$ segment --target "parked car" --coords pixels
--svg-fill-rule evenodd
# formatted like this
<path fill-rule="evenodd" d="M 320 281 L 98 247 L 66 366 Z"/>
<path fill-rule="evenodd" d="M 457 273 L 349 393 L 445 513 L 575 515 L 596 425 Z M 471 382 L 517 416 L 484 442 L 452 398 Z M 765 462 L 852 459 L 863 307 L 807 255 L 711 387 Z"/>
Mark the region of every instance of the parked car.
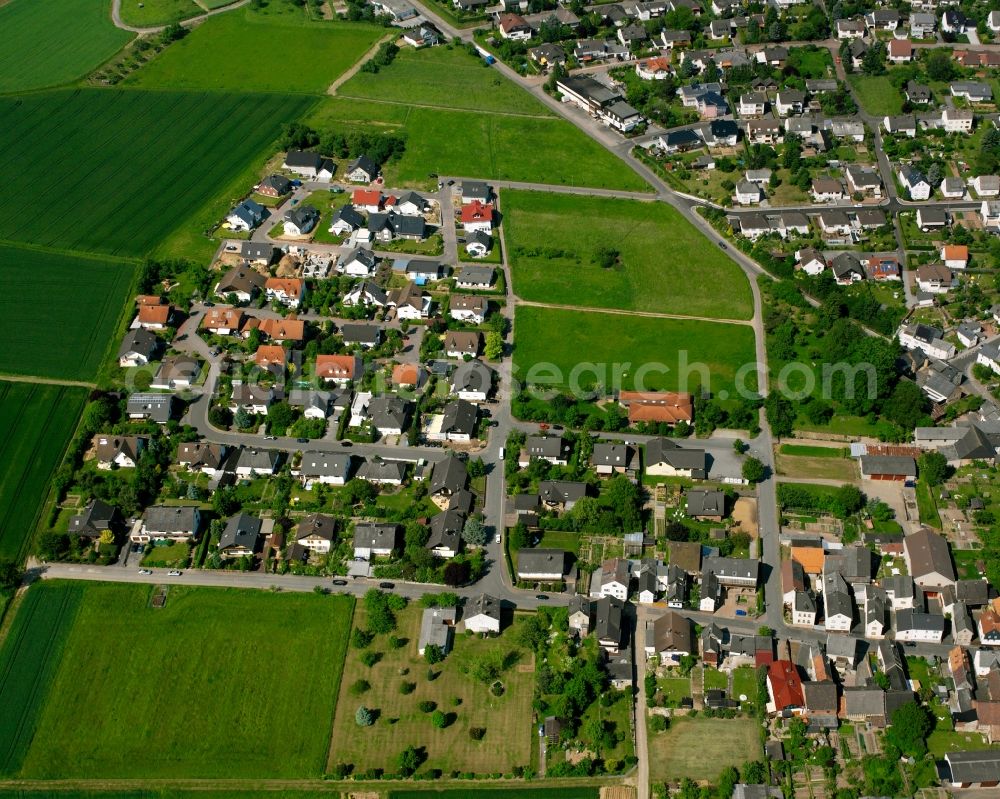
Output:
<path fill-rule="evenodd" d="M 538 600 L 544 601 L 549 599 L 549 596 L 544 594 L 540 594 L 535 597 Z"/>
<path fill-rule="evenodd" d="M 383 589 L 390 590 L 395 588 L 395 584 L 391 582 L 379 582 L 379 588 Z"/>
<path fill-rule="evenodd" d="M 176 577 L 181 576 L 182 572 L 178 570 L 173 570 L 169 571 L 167 576 L 174 577 Z"/>
<path fill-rule="evenodd" d="M 348 581 L 343 579 L 334 579 L 332 582 L 333 585 L 338 586 L 346 586 L 348 583 Z"/>
<path fill-rule="evenodd" d="M 310 441 L 310 439 L 303 437 L 301 437 L 296 439 L 298 444 L 299 443 L 308 444 Z"/>
<path fill-rule="evenodd" d="M 148 569 L 139 569 L 138 573 L 141 575 L 151 575 L 152 571 Z"/>

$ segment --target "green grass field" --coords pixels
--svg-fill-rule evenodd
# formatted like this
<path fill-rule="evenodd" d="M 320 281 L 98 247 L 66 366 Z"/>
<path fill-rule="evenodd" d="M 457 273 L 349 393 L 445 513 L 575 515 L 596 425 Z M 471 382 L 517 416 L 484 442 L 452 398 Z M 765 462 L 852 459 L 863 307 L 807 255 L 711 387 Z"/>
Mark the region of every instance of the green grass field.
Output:
<path fill-rule="evenodd" d="M 422 102 L 419 94 L 412 98 L 413 107 L 395 104 L 335 97 L 323 99 L 306 120 L 318 130 L 348 132 L 359 129 L 395 131 L 406 137 L 406 150 L 401 158 L 384 169 L 387 185 L 429 187 L 437 184 L 429 173 L 466 177 L 645 191 L 649 186 L 622 162 L 565 120 L 416 107 Z"/>
<path fill-rule="evenodd" d="M 239 9 L 206 20 L 181 41 L 174 44 L 129 78 L 128 83 L 149 88 L 277 92 L 282 93 L 323 93 L 334 80 L 356 62 L 387 31 L 374 26 L 343 22 L 311 23 L 284 18 L 269 18 Z"/>
<path fill-rule="evenodd" d="M 876 116 L 897 115 L 902 112 L 904 98 L 885 75 L 877 76 L 851 75 L 850 81 L 859 102 L 865 111 Z"/>
<path fill-rule="evenodd" d="M 598 799 L 601 790 L 597 787 L 582 786 L 580 787 L 547 787 L 531 788 L 527 787 L 505 788 L 466 788 L 394 790 L 389 792 L 387 799 L 470 799 Z"/>
<path fill-rule="evenodd" d="M 0 44 L 0 93 L 21 91 L 68 83 L 82 76 L 108 59 L 133 38 L 134 34 L 115 28 L 110 17 L 110 3 L 103 0 L 64 0 L 42 3 L 31 0 L 13 0 L 0 7 L 0 30 L 4 34 Z"/>
<path fill-rule="evenodd" d="M 23 555 L 49 487 L 50 481 L 79 418 L 87 393 L 85 389 L 29 383 L 0 382 L 0 557 L 19 558 Z"/>
<path fill-rule="evenodd" d="M 296 119 L 313 100 L 302 96 L 86 90 L 58 91 L 0 100 L 0 166 L 9 177 L 0 204 L 0 238 L 54 248 L 137 256 L 145 254 L 157 243 L 229 185 L 232 176 L 274 143 L 283 123 Z"/>
<path fill-rule="evenodd" d="M 715 781 L 722 770 L 730 766 L 741 766 L 744 762 L 759 759 L 762 754 L 757 721 L 745 718 L 727 719 L 689 718 L 679 717 L 671 720 L 670 728 L 664 732 L 651 734 L 649 739 L 650 759 L 650 776 L 653 781 L 678 780 L 686 777 L 696 780 Z"/>
<path fill-rule="evenodd" d="M 782 444 L 779 450 L 781 454 L 800 457 L 825 458 L 845 458 L 849 451 L 843 447 L 829 447 L 810 445 Z"/>
<path fill-rule="evenodd" d="M 672 207 L 659 203 L 526 191 L 504 190 L 500 193 L 505 239 L 512 268 L 515 293 L 522 299 L 571 305 L 749 320 L 753 310 L 750 286 L 740 267 L 716 248 Z M 604 247 L 619 252 L 618 264 L 605 269 L 597 257 Z"/>
<path fill-rule="evenodd" d="M 176 21 L 193 17 L 205 12 L 193 0 L 122 0 L 121 13 L 122 21 L 129 25 L 140 27 L 147 27 L 163 25 Z"/>
<path fill-rule="evenodd" d="M 40 713 L 83 592 L 77 585 L 38 585 L 29 591 L 11 625 L 0 651 L 0 706 L 5 710 L 0 716 L 0 775 L 9 776 L 18 770 L 34 734 Z"/>
<path fill-rule="evenodd" d="M 352 613 L 352 598 L 171 586 L 165 608 L 150 607 L 151 586 L 87 584 L 22 772 L 31 778 L 263 778 L 318 777 L 322 772 L 330 739 L 331 723 Z"/>
<path fill-rule="evenodd" d="M 340 763 L 352 763 L 356 772 L 376 768 L 396 773 L 396 756 L 409 745 L 426 748 L 427 760 L 420 769 L 440 768 L 447 775 L 453 770 L 508 773 L 515 767 L 530 764 L 530 747 L 537 742 L 532 734 L 531 711 L 534 676 L 530 655 L 523 654 L 519 662 L 500 675 L 507 691 L 500 697 L 493 696 L 486 685 L 464 672 L 487 651 L 518 649 L 505 638 L 489 640 L 456 635 L 453 651 L 434 669 L 440 673 L 432 682 L 427 679 L 428 664 L 417 652 L 422 610 L 413 606 L 398 614 L 398 636 L 408 641 L 399 650 L 388 647 L 385 636 L 380 636 L 365 650 L 383 653 L 382 659 L 369 669 L 361 661 L 362 650 L 352 649 L 348 653 L 336 715 L 329 769 Z M 418 703 L 425 700 L 434 701 L 442 712 L 455 714 L 454 722 L 444 730 L 433 727 L 430 714 L 419 711 Z M 355 711 L 362 704 L 379 711 L 379 718 L 372 727 L 361 730 L 355 722 Z M 357 697 L 350 688 L 359 679 L 367 680 L 373 688 Z M 485 727 L 486 735 L 480 742 L 470 739 L 470 727 Z M 359 605 L 356 615 L 356 626 L 365 627 L 365 609 Z M 415 689 L 405 696 L 399 689 L 404 680 L 415 683 Z M 461 697 L 461 704 L 454 705 L 453 698 Z"/>
<path fill-rule="evenodd" d="M 71 256 L 0 245 L 0 358 L 0 373 L 28 375 L 53 378 L 91 380 L 106 361 L 110 348 L 119 344 L 113 340 L 135 278 L 135 266 L 130 263 L 115 263 L 83 256 Z"/>
<path fill-rule="evenodd" d="M 487 67 L 482 59 L 473 57 L 463 48 L 448 46 L 417 50 L 404 48 L 389 67 L 376 74 L 359 72 L 337 90 L 337 95 L 350 98 L 378 100 L 406 105 L 421 104 L 444 108 L 550 117 L 554 116 L 541 102 L 493 69 Z"/>
<path fill-rule="evenodd" d="M 579 382 L 584 388 L 600 382 L 606 391 L 619 387 L 632 390 L 640 377 L 645 390 L 694 390 L 708 381 L 712 393 L 732 393 L 738 368 L 755 361 L 753 330 L 748 326 L 689 320 L 662 319 L 614 314 L 519 306 L 515 315 L 514 377 L 523 383 L 535 369 L 536 375 L 527 382 L 547 384 L 550 370 L 538 375 L 539 364 L 553 364 L 559 373 L 551 385 L 569 387 L 573 369 L 588 364 L 604 365 L 596 379 L 591 371 L 582 372 Z M 749 369 L 744 385 L 753 391 L 756 387 L 756 372 Z M 613 378 L 616 365 L 622 375 L 620 381 Z"/>

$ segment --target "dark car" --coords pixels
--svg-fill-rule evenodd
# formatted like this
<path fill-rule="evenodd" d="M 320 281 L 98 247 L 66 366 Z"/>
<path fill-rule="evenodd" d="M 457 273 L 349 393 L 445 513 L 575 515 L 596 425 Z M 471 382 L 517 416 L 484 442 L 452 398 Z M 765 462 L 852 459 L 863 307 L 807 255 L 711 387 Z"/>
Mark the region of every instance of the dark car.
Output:
<path fill-rule="evenodd" d="M 353 442 L 345 439 L 338 442 L 339 443 L 343 446 L 346 447 L 351 447 L 353 444 Z"/>
<path fill-rule="evenodd" d="M 379 588 L 383 589 L 390 590 L 395 588 L 395 584 L 391 582 L 379 582 Z"/>
<path fill-rule="evenodd" d="M 178 341 L 183 341 L 187 339 L 189 335 L 185 334 L 180 334 L 182 335 L 177 336 L 175 340 Z"/>
<path fill-rule="evenodd" d="M 550 599 L 549 598 L 549 596 L 544 594 L 540 594 L 535 597 L 538 600 L 542 600 L 542 601 Z"/>
<path fill-rule="evenodd" d="M 719 240 L 718 245 L 718 246 L 724 250 L 728 249 L 727 245 L 723 242 Z"/>
<path fill-rule="evenodd" d="M 344 586 L 348 585 L 348 581 L 343 579 L 334 579 L 332 582 L 333 585 L 338 586 Z"/>
<path fill-rule="evenodd" d="M 206 301 L 202 303 L 205 307 L 214 307 L 215 303 L 210 301 Z"/>
<path fill-rule="evenodd" d="M 296 439 L 298 443 L 309 443 L 310 439 L 301 437 Z"/>

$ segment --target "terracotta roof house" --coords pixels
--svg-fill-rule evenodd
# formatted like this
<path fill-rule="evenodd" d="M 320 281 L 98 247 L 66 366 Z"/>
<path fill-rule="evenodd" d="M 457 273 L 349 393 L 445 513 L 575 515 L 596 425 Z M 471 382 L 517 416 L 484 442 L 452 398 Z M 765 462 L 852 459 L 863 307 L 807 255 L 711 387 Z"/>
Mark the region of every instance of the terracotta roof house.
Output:
<path fill-rule="evenodd" d="M 768 704 L 768 712 L 784 714 L 788 713 L 799 714 L 805 709 L 805 700 L 802 687 L 802 681 L 795 664 L 788 660 L 777 660 L 769 665 L 766 679 L 769 699 Z"/>
<path fill-rule="evenodd" d="M 318 378 L 328 382 L 347 383 L 360 377 L 361 371 L 361 361 L 359 357 L 350 355 L 318 355 L 316 361 L 316 374 Z"/>

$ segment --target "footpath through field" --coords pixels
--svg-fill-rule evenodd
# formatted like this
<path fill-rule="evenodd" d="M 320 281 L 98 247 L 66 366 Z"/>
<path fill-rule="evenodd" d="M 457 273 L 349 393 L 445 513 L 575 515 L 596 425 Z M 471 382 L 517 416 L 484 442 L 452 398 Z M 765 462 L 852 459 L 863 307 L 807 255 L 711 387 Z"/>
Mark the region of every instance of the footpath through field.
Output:
<path fill-rule="evenodd" d="M 9 382 L 38 384 L 84 388 L 91 389 L 96 388 L 96 383 L 82 381 L 41 377 L 29 375 L 17 375 L 0 373 L 0 381 Z"/>
<path fill-rule="evenodd" d="M 515 297 L 516 305 L 523 306 L 591 313 L 658 318 L 665 319 L 702 321 L 706 322 L 747 326 L 754 326 L 753 320 L 741 320 L 701 316 L 617 309 L 586 307 L 524 300 Z"/>

